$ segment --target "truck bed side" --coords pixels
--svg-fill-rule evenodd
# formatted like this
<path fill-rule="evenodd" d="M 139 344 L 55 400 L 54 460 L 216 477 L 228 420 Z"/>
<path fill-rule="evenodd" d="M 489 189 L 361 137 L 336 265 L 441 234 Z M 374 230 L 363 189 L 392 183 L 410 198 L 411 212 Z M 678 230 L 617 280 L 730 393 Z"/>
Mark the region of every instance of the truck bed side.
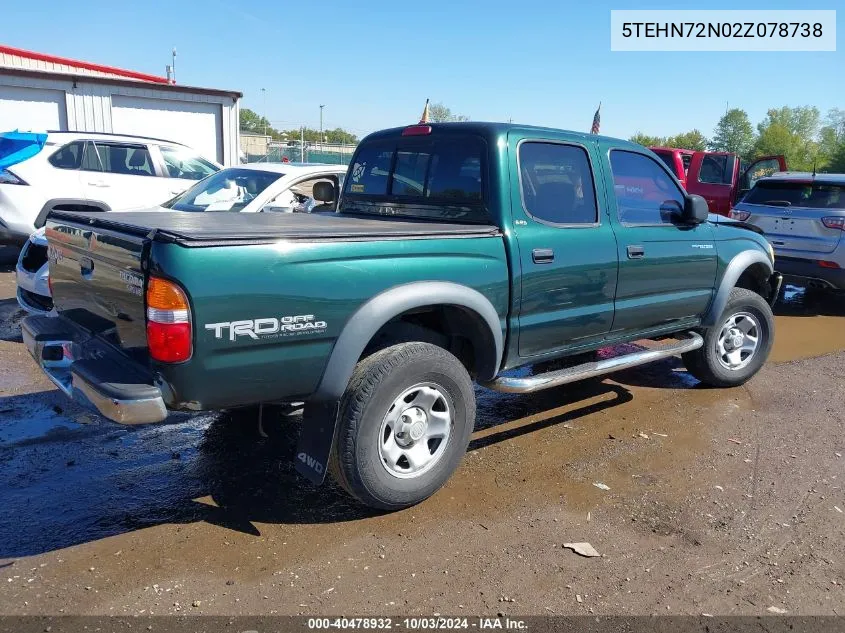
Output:
<path fill-rule="evenodd" d="M 161 365 L 156 368 L 175 391 L 171 400 L 176 406 L 203 409 L 274 400 L 305 398 L 317 388 L 335 343 L 350 318 L 365 303 L 388 289 L 425 280 L 457 283 L 482 293 L 495 308 L 504 333 L 509 301 L 509 275 L 501 236 L 450 239 L 405 239 L 361 241 L 285 242 L 266 244 L 188 248 L 174 244 L 154 242 L 151 253 L 152 273 L 174 278 L 189 291 L 194 329 L 194 352 L 190 361 L 175 365 Z M 439 304 L 438 296 L 431 296 L 431 305 Z"/>

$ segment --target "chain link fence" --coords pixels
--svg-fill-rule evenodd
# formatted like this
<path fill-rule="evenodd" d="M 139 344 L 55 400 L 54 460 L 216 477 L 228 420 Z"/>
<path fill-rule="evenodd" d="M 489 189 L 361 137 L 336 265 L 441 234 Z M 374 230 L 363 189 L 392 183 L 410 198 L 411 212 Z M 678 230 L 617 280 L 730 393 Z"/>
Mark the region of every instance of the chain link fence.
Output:
<path fill-rule="evenodd" d="M 279 162 L 341 164 L 349 164 L 355 145 L 335 145 L 325 144 L 308 145 L 303 148 L 298 145 L 292 146 L 277 146 L 271 145 L 267 150 L 267 154 L 246 154 L 246 163 L 267 162 Z"/>

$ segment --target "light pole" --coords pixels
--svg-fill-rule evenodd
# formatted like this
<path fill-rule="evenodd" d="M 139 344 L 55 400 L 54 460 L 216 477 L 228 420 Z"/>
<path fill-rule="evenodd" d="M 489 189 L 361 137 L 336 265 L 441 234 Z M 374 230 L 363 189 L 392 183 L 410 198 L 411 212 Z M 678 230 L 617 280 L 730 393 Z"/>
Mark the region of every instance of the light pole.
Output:
<path fill-rule="evenodd" d="M 262 113 L 264 120 L 264 134 L 266 137 L 267 131 L 267 123 L 266 100 L 266 88 L 261 88 L 263 102 L 262 109 Z"/>
<path fill-rule="evenodd" d="M 319 136 L 320 142 L 320 148 L 322 152 L 323 134 L 323 108 L 326 106 L 323 104 L 319 106 L 320 110 L 320 132 L 319 130 L 320 138 Z"/>
<path fill-rule="evenodd" d="M 268 122 L 267 118 L 266 101 L 266 89 L 262 87 L 261 89 L 262 95 L 262 117 L 264 120 L 264 131 L 265 153 L 265 160 L 269 161 L 269 141 L 267 138 L 267 128 Z"/>

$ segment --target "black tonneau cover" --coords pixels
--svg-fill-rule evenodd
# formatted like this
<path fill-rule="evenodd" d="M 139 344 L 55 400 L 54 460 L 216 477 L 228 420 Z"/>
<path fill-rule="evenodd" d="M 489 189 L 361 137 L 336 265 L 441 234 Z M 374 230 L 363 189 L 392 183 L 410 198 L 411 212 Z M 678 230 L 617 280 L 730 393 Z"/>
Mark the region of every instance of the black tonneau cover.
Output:
<path fill-rule="evenodd" d="M 148 235 L 155 229 L 155 239 L 180 242 L 185 244 L 215 242 L 251 242 L 282 239 L 307 240 L 318 240 L 343 238 L 360 240 L 447 237 L 492 236 L 501 233 L 496 226 L 475 224 L 440 223 L 411 219 L 395 219 L 384 217 L 368 217 L 339 214 L 201 212 L 155 211 L 141 211 L 96 213 L 54 211 L 49 217 L 49 221 L 64 221 L 112 229 L 136 235 Z"/>

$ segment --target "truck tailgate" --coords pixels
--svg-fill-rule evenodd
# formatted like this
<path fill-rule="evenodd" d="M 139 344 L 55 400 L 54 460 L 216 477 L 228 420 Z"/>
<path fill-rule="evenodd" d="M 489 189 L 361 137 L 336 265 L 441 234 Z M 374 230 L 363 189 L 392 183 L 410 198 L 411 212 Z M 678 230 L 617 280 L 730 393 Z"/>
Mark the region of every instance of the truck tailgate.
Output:
<path fill-rule="evenodd" d="M 120 349 L 137 360 L 146 360 L 146 346 L 143 261 L 146 251 L 147 240 L 145 235 L 120 232 L 61 219 L 47 221 L 46 237 L 48 241 L 49 269 L 55 307 L 61 316 L 67 318 Z"/>

